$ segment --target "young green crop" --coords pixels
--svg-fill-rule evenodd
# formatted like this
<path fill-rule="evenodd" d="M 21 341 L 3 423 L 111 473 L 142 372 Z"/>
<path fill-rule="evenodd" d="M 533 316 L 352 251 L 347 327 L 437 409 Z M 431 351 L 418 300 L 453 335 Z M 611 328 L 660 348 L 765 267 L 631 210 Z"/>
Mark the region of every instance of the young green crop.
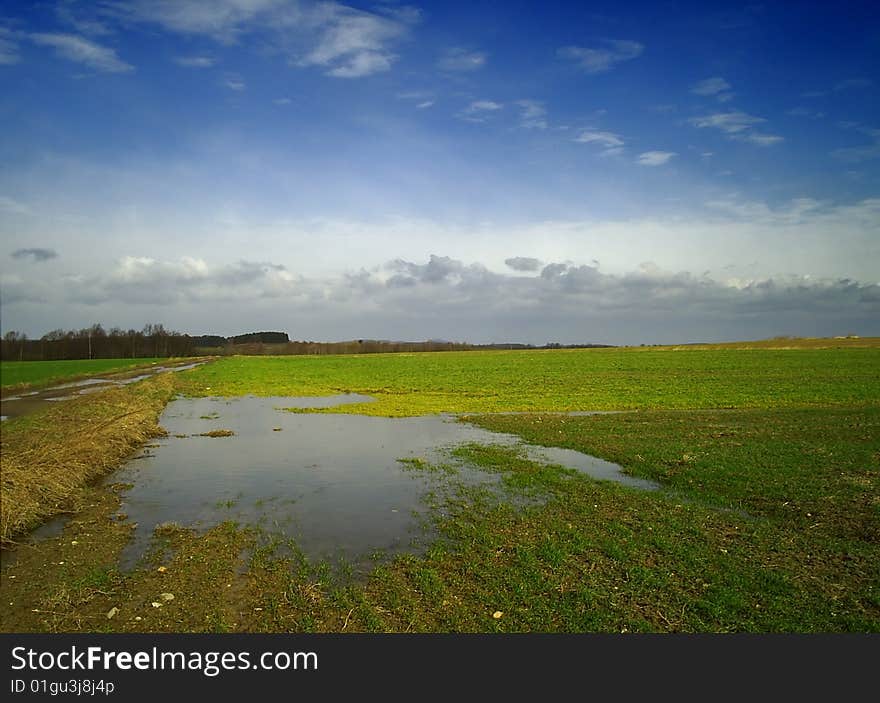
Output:
<path fill-rule="evenodd" d="M 696 348 L 681 350 L 608 349 L 355 355 L 339 356 L 229 357 L 198 369 L 185 377 L 184 393 L 195 396 L 230 396 L 250 394 L 266 396 L 313 396 L 352 392 L 375 396 L 377 403 L 333 407 L 324 411 L 375 415 L 402 416 L 449 412 L 558 412 L 584 410 L 751 408 L 842 406 L 854 407 L 880 404 L 880 349 L 713 350 Z"/>

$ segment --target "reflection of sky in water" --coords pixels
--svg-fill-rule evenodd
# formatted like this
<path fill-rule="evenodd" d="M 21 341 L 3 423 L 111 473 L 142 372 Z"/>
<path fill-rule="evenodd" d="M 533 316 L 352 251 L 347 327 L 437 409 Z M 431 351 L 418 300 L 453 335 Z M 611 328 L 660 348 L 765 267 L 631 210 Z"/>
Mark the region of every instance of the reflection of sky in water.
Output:
<path fill-rule="evenodd" d="M 178 399 L 169 404 L 159 422 L 170 434 L 111 477 L 113 482 L 135 484 L 123 494 L 123 511 L 137 527 L 123 560 L 130 565 L 145 551 L 156 525 L 167 521 L 205 529 L 228 519 L 259 525 L 268 531 L 295 538 L 299 547 L 310 557 L 325 558 L 344 556 L 351 559 L 379 550 L 408 551 L 419 524 L 413 512 L 424 509 L 420 498 L 431 485 L 431 475 L 405 470 L 397 460 L 406 458 L 441 459 L 438 450 L 469 442 L 513 444 L 516 437 L 490 432 L 440 416 L 389 418 L 356 415 L 287 413 L 281 407 L 312 407 L 364 401 L 363 395 L 313 399 L 273 398 L 218 398 Z M 566 465 L 595 475 L 648 488 L 653 485 L 621 475 L 617 466 L 571 450 L 528 448 L 531 458 Z M 458 476 L 469 483 L 495 481 L 498 477 L 464 468 Z M 215 439 L 197 435 L 215 429 L 233 429 L 235 436 Z"/>

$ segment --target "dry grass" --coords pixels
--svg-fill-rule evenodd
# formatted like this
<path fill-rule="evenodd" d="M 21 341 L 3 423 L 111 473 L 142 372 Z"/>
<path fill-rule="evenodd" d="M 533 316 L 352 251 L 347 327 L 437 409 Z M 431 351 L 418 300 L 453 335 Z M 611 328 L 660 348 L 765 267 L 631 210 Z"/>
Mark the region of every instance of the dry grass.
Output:
<path fill-rule="evenodd" d="M 69 511 L 77 493 L 85 484 L 115 468 L 136 449 L 149 439 L 165 433 L 157 424 L 159 414 L 173 393 L 173 381 L 168 373 L 144 382 L 66 401 L 34 415 L 4 422 L 0 448 L 0 475 L 3 479 L 0 494 L 0 541 L 7 545 L 16 536 L 34 527 L 52 516 Z"/>

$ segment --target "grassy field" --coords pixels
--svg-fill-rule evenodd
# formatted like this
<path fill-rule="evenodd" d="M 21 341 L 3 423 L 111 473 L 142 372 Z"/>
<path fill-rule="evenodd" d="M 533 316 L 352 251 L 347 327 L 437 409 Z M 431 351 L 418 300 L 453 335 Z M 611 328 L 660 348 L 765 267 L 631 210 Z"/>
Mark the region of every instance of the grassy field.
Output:
<path fill-rule="evenodd" d="M 529 442 L 584 451 L 621 464 L 628 473 L 661 482 L 663 490 L 648 493 L 594 480 L 561 467 L 536 464 L 510 448 L 470 445 L 451 451 L 442 467 L 414 461 L 410 469 L 436 476 L 436 490 L 427 498 L 439 537 L 422 556 L 396 557 L 357 577 L 305 560 L 293 545 L 249 527 L 227 522 L 200 535 L 173 524 L 156 531 L 154 549 L 136 570 L 122 574 L 117 563 L 133 527 L 119 518 L 119 487 L 86 486 L 64 505 L 74 516 L 60 535 L 18 552 L 15 562 L 2 573 L 1 629 L 16 631 L 356 631 L 799 632 L 880 632 L 880 349 L 745 350 L 691 348 L 396 355 L 353 357 L 230 358 L 190 371 L 99 395 L 103 414 L 132 403 L 144 409 L 136 425 L 154 429 L 154 409 L 178 390 L 195 395 L 316 395 L 346 391 L 375 394 L 379 403 L 339 409 L 402 416 L 442 410 L 469 414 L 463 419 L 486 428 L 517 434 Z M 47 450 L 73 444 L 68 434 L 54 434 L 58 419 L 45 415 L 6 423 L 3 436 L 4 496 L 9 459 L 27 462 L 28 440 Z M 460 463 L 500 476 L 502 493 L 469 487 L 456 478 Z M 64 430 L 74 436 L 95 425 L 96 411 L 85 401 L 66 410 Z M 492 412 L 534 410 L 625 409 L 633 412 L 575 417 L 543 412 L 507 416 Z"/>
<path fill-rule="evenodd" d="M 75 379 L 108 372 L 126 370 L 142 366 L 149 366 L 161 360 L 157 358 L 139 358 L 135 359 L 95 359 L 48 361 L 0 361 L 0 377 L 3 389 L 35 387 L 45 386 L 57 382 Z"/>
<path fill-rule="evenodd" d="M 581 410 L 756 408 L 827 406 L 856 407 L 880 403 L 880 348 L 771 350 L 714 350 L 695 347 L 681 350 L 621 349 L 385 354 L 352 356 L 230 357 L 206 366 L 189 375 L 182 390 L 189 395 L 257 395 L 306 396 L 353 392 L 376 396 L 378 403 L 332 408 L 327 412 L 355 412 L 373 415 L 399 416 L 449 412 L 491 412 L 506 411 L 553 412 Z"/>

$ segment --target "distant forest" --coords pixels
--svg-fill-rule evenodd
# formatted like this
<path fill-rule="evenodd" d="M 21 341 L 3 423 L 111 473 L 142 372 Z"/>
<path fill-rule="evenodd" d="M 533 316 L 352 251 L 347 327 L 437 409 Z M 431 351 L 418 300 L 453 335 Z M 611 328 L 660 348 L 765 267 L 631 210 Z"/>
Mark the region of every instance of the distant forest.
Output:
<path fill-rule="evenodd" d="M 37 339 L 29 339 L 25 334 L 14 331 L 7 332 L 0 341 L 0 359 L 7 361 L 65 360 L 97 358 L 137 358 L 243 354 L 248 355 L 311 355 L 508 349 L 575 348 L 606 347 L 611 345 L 591 344 L 569 345 L 550 343 L 543 346 L 509 343 L 479 345 L 439 340 L 416 342 L 362 339 L 338 342 L 290 341 L 288 334 L 283 332 L 256 332 L 227 337 L 212 335 L 194 336 L 166 329 L 162 324 L 152 323 L 144 326 L 141 330 L 114 328 L 106 331 L 100 323 L 78 330 L 54 330 Z"/>

